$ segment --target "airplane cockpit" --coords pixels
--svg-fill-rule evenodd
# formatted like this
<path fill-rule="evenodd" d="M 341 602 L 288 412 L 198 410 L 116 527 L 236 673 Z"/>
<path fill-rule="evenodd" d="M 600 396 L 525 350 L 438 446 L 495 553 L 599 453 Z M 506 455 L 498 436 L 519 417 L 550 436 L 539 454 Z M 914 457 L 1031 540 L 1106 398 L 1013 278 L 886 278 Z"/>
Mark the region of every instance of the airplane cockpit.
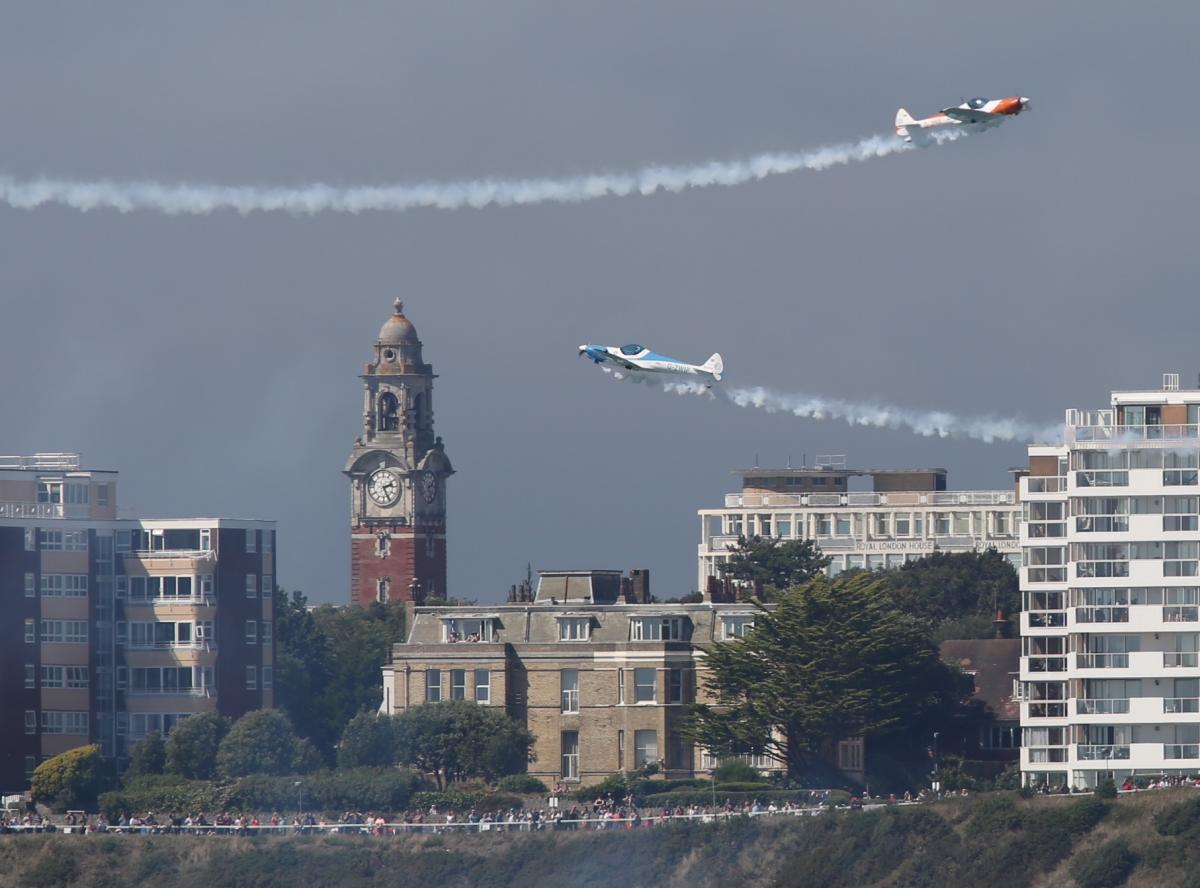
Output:
<path fill-rule="evenodd" d="M 633 356 L 638 354 L 645 350 L 643 346 L 636 344 L 629 344 L 620 347 L 620 352 L 624 355 L 629 356 Z"/>
<path fill-rule="evenodd" d="M 966 103 L 969 108 L 976 110 L 982 109 L 989 101 L 986 97 L 977 97 L 971 99 Z"/>

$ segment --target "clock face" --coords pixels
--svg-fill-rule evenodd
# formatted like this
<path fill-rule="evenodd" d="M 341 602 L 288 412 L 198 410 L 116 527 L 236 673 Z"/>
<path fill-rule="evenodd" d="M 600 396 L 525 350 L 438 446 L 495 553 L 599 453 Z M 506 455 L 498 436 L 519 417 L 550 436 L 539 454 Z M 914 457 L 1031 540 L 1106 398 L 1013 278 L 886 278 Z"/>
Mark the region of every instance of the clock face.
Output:
<path fill-rule="evenodd" d="M 424 500 L 428 504 L 433 503 L 437 495 L 437 478 L 435 473 L 426 471 L 422 478 L 422 492 Z"/>
<path fill-rule="evenodd" d="M 400 480 L 395 473 L 384 468 L 373 473 L 368 480 L 367 491 L 372 500 L 379 505 L 384 506 L 391 505 L 399 498 L 400 490 Z"/>

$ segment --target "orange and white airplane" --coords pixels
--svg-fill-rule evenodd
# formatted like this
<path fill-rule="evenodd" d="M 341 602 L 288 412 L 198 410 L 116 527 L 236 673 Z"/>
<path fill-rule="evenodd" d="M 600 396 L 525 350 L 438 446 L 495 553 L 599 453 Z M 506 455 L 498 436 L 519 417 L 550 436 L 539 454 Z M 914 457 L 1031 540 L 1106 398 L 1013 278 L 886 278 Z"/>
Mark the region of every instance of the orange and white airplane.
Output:
<path fill-rule="evenodd" d="M 944 109 L 940 113 L 924 119 L 914 119 L 903 107 L 897 111 L 895 122 L 895 133 L 906 141 L 927 141 L 930 137 L 928 131 L 947 126 L 969 125 L 982 129 L 997 126 L 1009 117 L 1018 115 L 1030 107 L 1030 98 L 1021 96 L 1011 96 L 995 100 L 979 97 L 968 100 L 957 106 Z"/>

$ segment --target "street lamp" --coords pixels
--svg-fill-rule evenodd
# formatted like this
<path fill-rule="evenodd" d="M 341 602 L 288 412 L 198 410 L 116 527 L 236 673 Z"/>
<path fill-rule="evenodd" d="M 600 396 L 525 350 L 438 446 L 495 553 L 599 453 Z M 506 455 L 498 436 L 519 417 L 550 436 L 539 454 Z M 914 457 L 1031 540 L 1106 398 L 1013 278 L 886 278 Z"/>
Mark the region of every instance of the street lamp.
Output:
<path fill-rule="evenodd" d="M 293 785 L 298 789 L 298 815 L 301 820 L 303 820 L 303 796 L 302 781 L 296 780 Z"/>
<path fill-rule="evenodd" d="M 933 772 L 932 789 L 936 792 L 940 791 L 940 786 L 936 778 L 938 767 L 938 748 L 939 732 L 933 732 Z"/>

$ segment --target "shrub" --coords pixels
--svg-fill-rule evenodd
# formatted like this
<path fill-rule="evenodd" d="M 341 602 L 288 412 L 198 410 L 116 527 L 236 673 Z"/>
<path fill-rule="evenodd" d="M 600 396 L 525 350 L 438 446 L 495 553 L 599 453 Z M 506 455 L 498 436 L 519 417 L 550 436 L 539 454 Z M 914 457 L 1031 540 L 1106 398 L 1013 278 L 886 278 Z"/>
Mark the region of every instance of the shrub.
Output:
<path fill-rule="evenodd" d="M 374 767 L 386 767 L 394 764 L 396 759 L 395 738 L 391 717 L 364 711 L 352 718 L 343 731 L 337 751 L 337 763 L 339 768 Z"/>
<path fill-rule="evenodd" d="M 1191 832 L 1200 826 L 1200 799 L 1192 799 L 1183 803 L 1166 808 L 1154 815 L 1154 824 L 1158 833 L 1165 836 L 1183 835 Z"/>
<path fill-rule="evenodd" d="M 727 801 L 739 807 L 743 802 L 758 801 L 765 805 L 773 801 L 778 804 L 789 801 L 807 805 L 812 799 L 812 793 L 807 790 L 757 790 L 753 792 L 727 792 L 718 787 L 715 796 L 717 805 L 724 805 Z M 714 795 L 711 789 L 690 789 L 650 795 L 638 798 L 640 802 L 651 807 L 669 807 L 695 805 L 707 806 L 712 804 Z M 848 803 L 850 795 L 843 791 L 832 791 L 830 800 L 833 805 L 842 805 Z"/>
<path fill-rule="evenodd" d="M 546 785 L 539 779 L 528 774 L 517 774 L 504 777 L 498 781 L 497 788 L 503 792 L 526 794 L 545 794 L 549 791 Z"/>
<path fill-rule="evenodd" d="M 269 774 L 282 775 L 311 770 L 319 761 L 311 744 L 297 737 L 287 716 L 281 710 L 256 710 L 247 713 L 240 718 L 221 742 L 218 754 L 218 769 L 223 777 L 237 777 L 252 774 Z"/>
<path fill-rule="evenodd" d="M 993 836 L 1020 829 L 1022 820 L 1012 796 L 998 795 L 980 801 L 972 811 L 970 822 L 973 829 L 980 834 Z"/>
<path fill-rule="evenodd" d="M 739 759 L 732 758 L 721 760 L 713 772 L 713 776 L 718 784 L 729 783 L 758 783 L 761 779 L 759 772 L 749 764 Z"/>
<path fill-rule="evenodd" d="M 718 794 L 725 792 L 756 792 L 773 789 L 772 785 L 763 781 L 749 781 L 747 782 L 718 782 L 716 789 Z"/>
<path fill-rule="evenodd" d="M 98 800 L 99 811 L 114 823 L 121 815 L 144 814 L 151 811 L 163 814 L 178 814 L 183 815 L 224 810 L 230 791 L 205 781 L 188 781 L 175 775 L 143 776 L 128 782 L 122 790 L 103 793 Z"/>
<path fill-rule="evenodd" d="M 214 712 L 193 715 L 177 724 L 168 737 L 166 743 L 166 767 L 168 771 L 188 779 L 211 779 L 216 776 L 217 756 L 221 742 L 230 730 L 231 724 L 229 719 Z"/>
<path fill-rule="evenodd" d="M 301 776 L 294 775 L 282 776 L 254 775 L 240 779 L 232 788 L 226 804 L 227 809 L 259 812 L 296 810 L 302 798 L 305 810 L 339 813 L 346 811 L 397 811 L 408 807 L 420 785 L 420 779 L 410 771 L 394 768 L 359 768 L 320 771 Z"/>
<path fill-rule="evenodd" d="M 622 798 L 631 791 L 631 785 L 623 773 L 618 772 L 607 776 L 599 784 L 580 788 L 572 794 L 576 801 L 590 801 L 600 797 L 611 795 L 615 798 Z"/>
<path fill-rule="evenodd" d="M 1098 784 L 1095 790 L 1095 797 L 1099 799 L 1115 799 L 1118 795 L 1117 788 L 1113 780 L 1104 780 Z"/>
<path fill-rule="evenodd" d="M 1080 888 L 1113 888 L 1124 883 L 1138 862 L 1138 857 L 1130 848 L 1124 839 L 1119 838 L 1108 841 L 1093 852 L 1079 855 L 1071 867 L 1071 874 Z"/>
<path fill-rule="evenodd" d="M 73 749 L 49 759 L 38 766 L 33 774 L 31 788 L 34 801 L 43 802 L 60 811 L 75 808 L 94 809 L 98 795 L 114 781 L 110 764 L 102 758 L 99 745 L 93 744 Z"/>
<path fill-rule="evenodd" d="M 451 789 L 444 791 L 425 791 L 416 793 L 411 800 L 411 807 L 425 809 L 435 807 L 440 811 L 461 811 L 473 808 L 483 811 L 495 811 L 522 807 L 522 801 L 517 796 L 490 793 L 480 790 Z"/>
<path fill-rule="evenodd" d="M 163 773 L 166 762 L 166 752 L 164 740 L 159 732 L 153 731 L 135 744 L 132 749 L 129 763 L 124 776 L 125 781 L 148 775 L 158 775 Z"/>

